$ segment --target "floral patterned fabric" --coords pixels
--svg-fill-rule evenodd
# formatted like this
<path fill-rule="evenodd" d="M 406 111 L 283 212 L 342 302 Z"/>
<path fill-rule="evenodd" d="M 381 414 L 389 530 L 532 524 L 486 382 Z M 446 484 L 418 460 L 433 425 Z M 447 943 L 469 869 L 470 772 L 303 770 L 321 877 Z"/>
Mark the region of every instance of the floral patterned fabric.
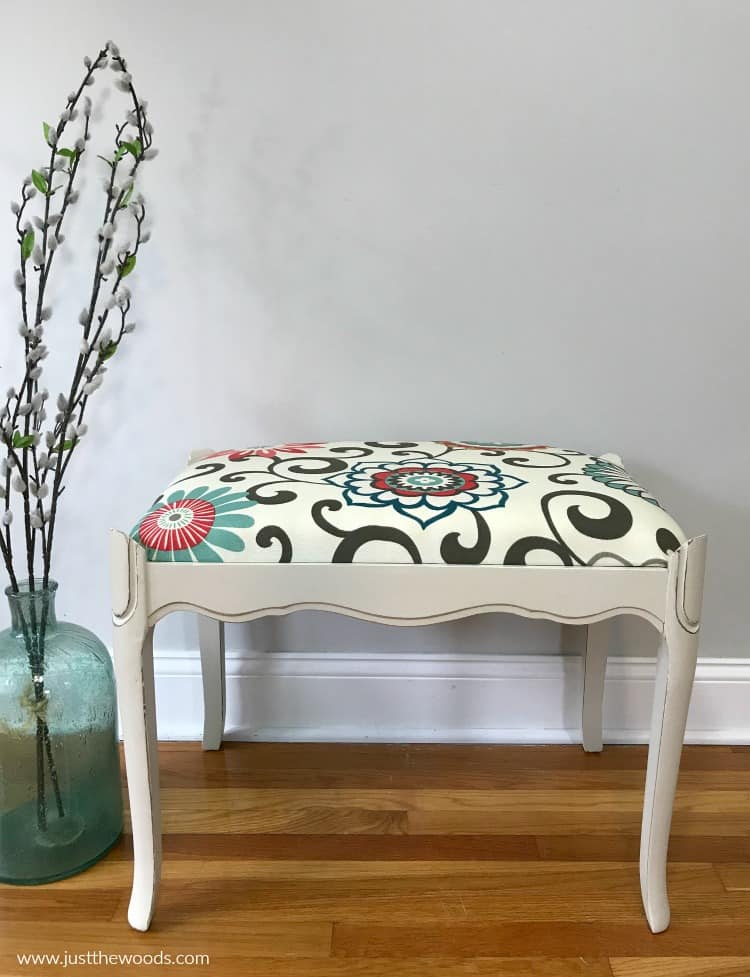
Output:
<path fill-rule="evenodd" d="M 135 526 L 132 535 L 146 548 L 149 560 L 192 562 L 417 563 L 597 566 L 666 566 L 666 556 L 687 538 L 655 499 L 618 465 L 580 452 L 541 445 L 447 441 L 295 443 L 221 451 L 195 462 L 179 475 Z"/>

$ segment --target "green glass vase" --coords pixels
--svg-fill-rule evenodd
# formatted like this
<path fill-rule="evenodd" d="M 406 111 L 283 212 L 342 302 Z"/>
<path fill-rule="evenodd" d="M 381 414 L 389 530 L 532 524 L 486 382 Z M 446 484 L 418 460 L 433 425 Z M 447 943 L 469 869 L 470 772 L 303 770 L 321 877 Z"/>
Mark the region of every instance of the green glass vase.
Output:
<path fill-rule="evenodd" d="M 0 882 L 27 885 L 49 882 L 75 874 L 97 861 L 114 845 L 122 830 L 122 795 L 116 730 L 117 716 L 113 670 L 109 654 L 100 640 L 85 628 L 55 619 L 56 582 L 50 581 L 45 589 L 38 580 L 32 590 L 27 581 L 19 585 L 19 591 L 5 590 L 10 606 L 11 627 L 0 634 Z"/>

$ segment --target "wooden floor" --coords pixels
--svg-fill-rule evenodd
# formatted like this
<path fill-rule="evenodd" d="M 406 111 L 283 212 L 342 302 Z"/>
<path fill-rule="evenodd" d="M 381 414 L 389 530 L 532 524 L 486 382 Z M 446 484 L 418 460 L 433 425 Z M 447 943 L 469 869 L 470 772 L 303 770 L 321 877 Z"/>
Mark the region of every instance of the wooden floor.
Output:
<path fill-rule="evenodd" d="M 108 858 L 80 876 L 54 885 L 32 888 L 0 887 L 0 975 L 182 973 L 253 977 L 485 977 L 750 977 L 750 748 L 692 747 L 684 753 L 673 827 L 670 876 L 672 927 L 658 937 L 649 934 L 640 905 L 637 856 L 646 749 L 608 746 L 602 755 L 586 755 L 579 747 L 432 746 L 229 744 L 219 753 L 203 753 L 197 744 L 162 744 L 161 761 L 165 862 L 160 904 L 150 933 L 134 933 L 125 920 L 132 871 L 129 835 Z M 66 967 L 19 966 L 17 952 L 208 953 L 209 966 L 135 968 L 127 965 Z"/>

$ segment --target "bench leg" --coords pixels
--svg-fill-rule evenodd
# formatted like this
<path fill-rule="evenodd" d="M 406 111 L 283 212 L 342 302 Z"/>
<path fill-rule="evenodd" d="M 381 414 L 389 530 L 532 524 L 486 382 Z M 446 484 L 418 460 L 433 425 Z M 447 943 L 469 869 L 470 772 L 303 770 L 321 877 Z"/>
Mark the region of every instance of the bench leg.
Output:
<path fill-rule="evenodd" d="M 128 917 L 131 927 L 140 930 L 148 930 L 154 910 L 161 869 L 161 825 L 152 642 L 153 628 L 145 629 L 139 628 L 135 617 L 114 629 L 114 653 L 120 714 L 124 746 L 134 851 L 134 875 Z"/>
<path fill-rule="evenodd" d="M 670 558 L 664 632 L 658 655 L 646 781 L 641 839 L 640 873 L 643 904 L 650 928 L 655 933 L 666 930 L 670 920 L 666 877 L 667 855 L 675 791 L 698 650 L 698 637 L 705 556 L 705 536 L 685 543 Z"/>
<path fill-rule="evenodd" d="M 603 748 L 603 717 L 602 712 L 610 629 L 610 621 L 601 621 L 586 626 L 585 645 L 583 659 L 583 672 L 582 742 L 585 752 L 600 752 Z"/>
<path fill-rule="evenodd" d="M 224 730 L 226 703 L 225 658 L 224 623 L 199 614 L 199 643 L 201 660 L 204 707 L 204 721 L 202 746 L 204 750 L 217 750 L 221 747 Z"/>
<path fill-rule="evenodd" d="M 582 741 L 584 750 L 588 752 L 600 752 L 602 748 L 602 707 L 609 640 L 609 624 L 607 620 L 588 625 L 563 624 L 561 630 L 561 649 L 563 653 L 582 655 L 583 670 Z"/>

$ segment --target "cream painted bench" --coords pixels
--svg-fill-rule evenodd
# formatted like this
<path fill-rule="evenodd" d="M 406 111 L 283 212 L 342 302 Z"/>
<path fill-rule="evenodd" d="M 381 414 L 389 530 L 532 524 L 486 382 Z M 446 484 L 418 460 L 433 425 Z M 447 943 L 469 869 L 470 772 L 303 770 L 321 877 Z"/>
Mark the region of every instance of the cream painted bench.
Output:
<path fill-rule="evenodd" d="M 421 625 L 495 611 L 560 621 L 566 647 L 577 630 L 584 630 L 583 748 L 589 752 L 602 750 L 602 704 L 610 619 L 621 614 L 639 615 L 663 635 L 658 655 L 641 836 L 640 878 L 645 915 L 654 933 L 669 926 L 666 867 L 673 801 L 697 655 L 707 537 L 688 538 L 651 495 L 633 481 L 616 455 L 593 456 L 549 446 L 444 442 L 343 442 L 295 444 L 212 453 L 199 451 L 129 534 L 112 532 L 111 554 L 115 660 L 131 810 L 135 864 L 128 920 L 136 930 L 150 927 L 162 863 L 152 644 L 154 624 L 172 611 L 198 611 L 204 688 L 204 749 L 219 749 L 224 731 L 224 623 L 317 608 L 392 625 Z"/>

